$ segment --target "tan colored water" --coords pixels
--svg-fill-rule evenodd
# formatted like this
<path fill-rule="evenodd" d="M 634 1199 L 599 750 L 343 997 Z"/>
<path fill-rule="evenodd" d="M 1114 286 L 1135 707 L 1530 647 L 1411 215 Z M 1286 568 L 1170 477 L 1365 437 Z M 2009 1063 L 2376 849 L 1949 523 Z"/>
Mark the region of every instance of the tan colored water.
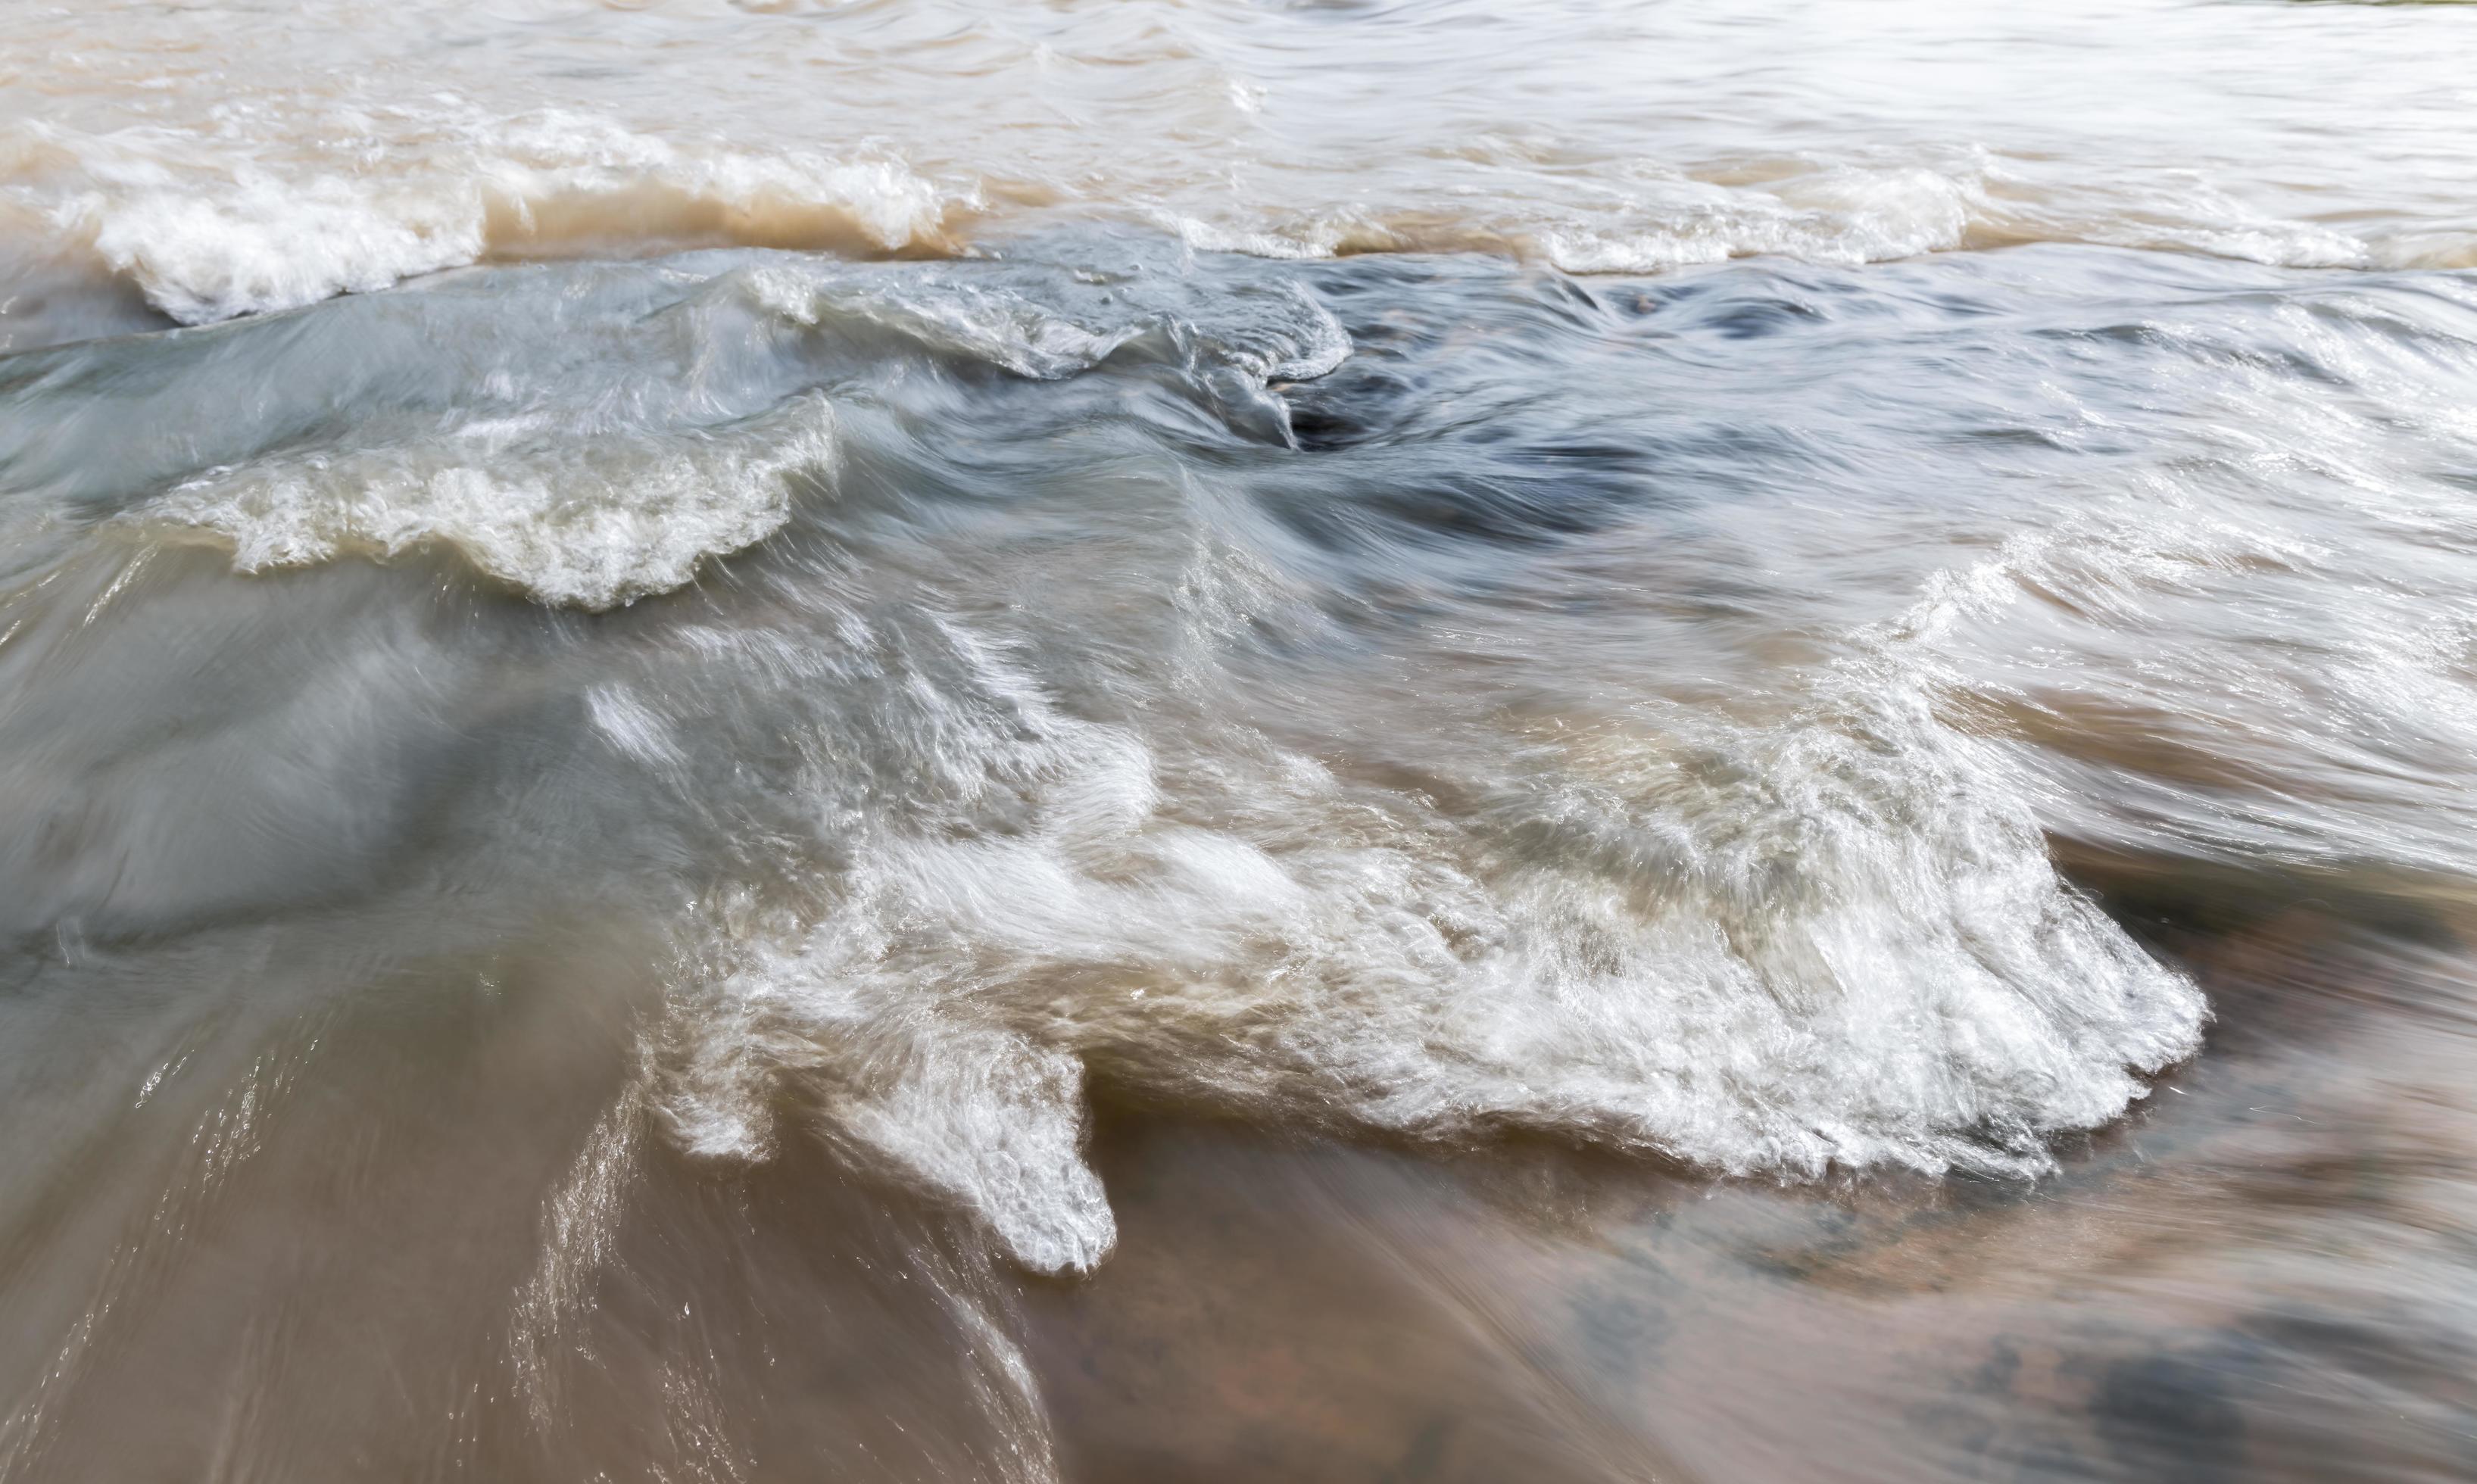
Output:
<path fill-rule="evenodd" d="M 0 12 L 0 1480 L 2456 1478 L 2477 1471 L 2470 773 L 2477 738 L 2477 11 L 2419 6 L 1432 5 L 162 6 Z"/>
<path fill-rule="evenodd" d="M 722 241 L 868 252 L 951 252 L 1049 219 L 1149 222 L 1205 247 L 1313 256 L 1360 251 L 1510 249 L 1574 271 L 1645 271 L 1772 251 L 1840 263 L 2031 240 L 2207 252 L 2286 265 L 2464 267 L 2475 260 L 2464 19 L 2447 8 L 2122 4 L 1959 13 L 1939 4 L 1387 6 L 1333 5 L 560 4 L 23 7 L 12 19 L 0 165 L 20 269 L 83 285 L 100 265 L 182 320 L 286 306 L 474 260 Z"/>

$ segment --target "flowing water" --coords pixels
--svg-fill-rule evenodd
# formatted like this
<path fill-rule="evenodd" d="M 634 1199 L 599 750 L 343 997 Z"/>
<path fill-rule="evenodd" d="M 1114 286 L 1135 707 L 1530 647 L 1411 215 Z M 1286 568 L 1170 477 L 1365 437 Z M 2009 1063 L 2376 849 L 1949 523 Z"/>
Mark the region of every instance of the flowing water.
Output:
<path fill-rule="evenodd" d="M 0 8 L 0 1480 L 2446 1479 L 2477 1474 L 2477 11 L 2441 5 L 1370 4 L 388 3 Z"/>

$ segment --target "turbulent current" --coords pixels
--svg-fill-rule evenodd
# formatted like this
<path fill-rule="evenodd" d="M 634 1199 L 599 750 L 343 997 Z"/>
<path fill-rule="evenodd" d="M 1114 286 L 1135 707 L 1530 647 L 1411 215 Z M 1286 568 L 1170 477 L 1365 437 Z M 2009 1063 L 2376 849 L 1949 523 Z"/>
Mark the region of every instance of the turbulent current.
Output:
<path fill-rule="evenodd" d="M 2453 1478 L 2477 1466 L 2477 1104 L 2470 1098 L 2477 805 L 2477 12 L 2225 4 L 1951 14 L 1926 7 L 862 4 L 18 9 L 0 53 L 0 1479 Z"/>

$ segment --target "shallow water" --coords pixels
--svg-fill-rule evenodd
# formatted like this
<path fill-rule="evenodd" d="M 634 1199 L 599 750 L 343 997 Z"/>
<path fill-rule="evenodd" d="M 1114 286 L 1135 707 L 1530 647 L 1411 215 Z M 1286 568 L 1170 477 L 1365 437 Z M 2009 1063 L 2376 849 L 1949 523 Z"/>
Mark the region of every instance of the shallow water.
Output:
<path fill-rule="evenodd" d="M 2477 13 L 2445 7 L 2182 5 L 1958 19 L 1924 7 L 147 7 L 13 15 L 0 100 L 0 1478 L 2459 1478 L 2477 1469 L 2471 775 L 2477 736 L 2477 150 L 2464 143 Z"/>

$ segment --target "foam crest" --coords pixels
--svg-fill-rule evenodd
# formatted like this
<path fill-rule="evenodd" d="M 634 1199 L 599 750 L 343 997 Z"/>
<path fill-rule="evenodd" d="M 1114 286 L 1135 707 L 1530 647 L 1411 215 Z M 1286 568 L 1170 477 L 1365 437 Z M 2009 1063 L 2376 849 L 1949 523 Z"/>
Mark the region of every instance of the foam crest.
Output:
<path fill-rule="evenodd" d="M 1112 1222 L 1076 1147 L 1085 1066 L 1160 1096 L 1262 1116 L 1461 1141 L 1513 1128 L 1663 1153 L 1722 1171 L 1803 1175 L 1873 1165 L 2019 1175 L 2049 1169 L 2048 1137 L 2109 1122 L 2144 1092 L 2138 1078 L 2192 1051 L 2205 1007 L 2193 986 L 2150 959 L 2055 876 L 2028 804 L 2003 784 L 1997 757 L 1939 725 L 1896 639 L 1875 640 L 1815 677 L 1807 709 L 1772 726 L 1654 713 L 1508 736 L 1505 772 L 1464 781 L 1492 804 L 1450 819 L 1414 795 L 1356 787 L 1311 757 L 1242 747 L 1191 757 L 1179 741 L 1069 716 L 991 639 L 945 623 L 938 687 L 904 686 L 899 713 L 875 719 L 937 761 L 911 790 L 919 817 L 854 816 L 849 783 L 815 776 L 820 838 L 843 861 L 816 907 L 710 917 L 706 960 L 735 966 L 686 985 L 667 1105 L 690 1145 L 725 1156 L 763 1149 L 785 1077 L 845 1136 L 980 1214 L 1019 1259 L 1040 1270 L 1084 1268 L 1108 1249 Z M 1187 788 L 1175 805 L 1155 781 L 1167 768 Z"/>
<path fill-rule="evenodd" d="M 902 352 L 938 354 L 999 368 L 1031 381 L 1056 381 L 1090 370 L 1118 356 L 1167 361 L 1183 372 L 1229 368 L 1261 388 L 1266 382 L 1311 380 L 1328 374 L 1349 357 L 1350 337 L 1334 314 L 1299 284 L 1240 284 L 1215 293 L 1198 293 L 1183 273 L 1160 269 L 1099 280 L 1045 266 L 1029 252 L 1010 268 L 1011 284 L 958 267 L 927 266 L 897 278 L 855 273 L 814 261 L 787 260 L 731 272 L 720 283 L 774 320 L 838 338 L 862 354 L 892 347 Z"/>
<path fill-rule="evenodd" d="M 555 111 L 497 119 L 466 110 L 424 118 L 354 161 L 243 149 L 154 135 L 84 136 L 58 129 L 40 131 L 44 150 L 19 149 L 23 167 L 43 185 L 18 190 L 43 200 L 56 229 L 138 286 L 152 305 L 186 325 L 288 309 L 495 257 L 562 257 L 615 248 L 632 253 L 706 242 L 840 248 L 866 254 L 942 245 L 945 220 L 971 201 L 930 185 L 895 159 L 842 160 L 796 149 L 750 153 L 643 135 L 595 115 Z"/>
<path fill-rule="evenodd" d="M 152 306 L 184 324 L 202 324 L 241 314 L 300 307 L 337 294 L 380 289 L 407 278 L 474 261 L 486 251 L 486 223 L 478 191 L 371 186 L 331 175 L 292 182 L 246 169 L 216 188 L 92 190 L 71 200 L 59 210 L 62 226 L 88 238 L 109 268 L 135 281 Z"/>
<path fill-rule="evenodd" d="M 1589 219 L 1549 225 L 1524 234 L 1533 252 L 1558 267 L 1575 273 L 1641 273 L 1753 256 L 1775 255 L 1832 264 L 1888 261 L 1964 246 L 1993 218 L 1983 154 L 1949 163 L 1801 165 L 1784 179 L 1745 184 L 1699 181 L 1681 176 L 1628 186 L 1626 205 Z"/>
<path fill-rule="evenodd" d="M 543 603 L 602 609 L 688 582 L 702 560 L 753 546 L 788 521 L 800 494 L 831 482 L 843 429 L 828 391 L 881 413 L 889 378 L 940 417 L 968 390 L 1099 373 L 1135 379 L 1174 405 L 1264 442 L 1282 442 L 1287 413 L 1269 383 L 1322 375 L 1348 356 L 1350 339 L 1332 313 L 1297 284 L 1240 284 L 1218 293 L 1140 263 L 1122 279 L 1089 282 L 1044 264 L 855 265 L 808 256 L 735 250 L 688 254 L 649 265 L 553 265 L 457 277 L 393 296 L 356 299 L 161 340 L 52 347 L 15 364 L 23 396 L 0 414 L 0 447 L 30 530 L 103 519 L 218 539 L 245 573 L 442 547 Z M 241 408 L 220 408 L 220 387 L 240 378 L 266 389 Z"/>
<path fill-rule="evenodd" d="M 443 442 L 267 459 L 186 480 L 144 507 L 138 519 L 210 532 L 232 545 L 236 567 L 249 573 L 322 562 L 349 553 L 390 557 L 434 544 L 452 548 L 478 569 L 547 604 L 606 608 L 685 584 L 704 559 L 736 552 L 766 537 L 789 519 L 795 480 L 828 481 L 836 458 L 834 411 L 821 398 L 803 398 L 745 422 L 713 430 L 580 440 L 528 436 L 524 427 L 477 427 Z"/>

